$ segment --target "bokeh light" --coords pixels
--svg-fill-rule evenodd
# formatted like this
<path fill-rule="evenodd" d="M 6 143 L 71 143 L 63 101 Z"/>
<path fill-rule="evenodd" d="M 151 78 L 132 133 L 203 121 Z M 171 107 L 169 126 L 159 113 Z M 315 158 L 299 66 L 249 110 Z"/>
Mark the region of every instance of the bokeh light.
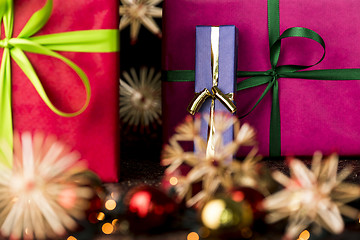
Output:
<path fill-rule="evenodd" d="M 187 235 L 187 240 L 199 240 L 199 236 L 196 232 L 192 232 Z"/>
<path fill-rule="evenodd" d="M 116 207 L 116 201 L 112 199 L 110 199 L 106 201 L 105 204 L 105 208 L 110 211 L 115 209 Z"/>
<path fill-rule="evenodd" d="M 298 240 L 308 240 L 310 238 L 310 234 L 309 231 L 305 230 L 299 235 L 299 236 Z"/>
<path fill-rule="evenodd" d="M 171 185 L 175 186 L 176 184 L 177 186 L 178 181 L 179 180 L 175 177 L 171 177 L 169 181 Z"/>
<path fill-rule="evenodd" d="M 220 227 L 221 221 L 221 216 L 223 213 L 225 209 L 225 203 L 223 200 L 217 199 L 219 200 L 213 200 L 208 202 L 203 209 L 201 216 L 202 221 L 206 227 L 210 228 L 211 229 L 216 229 Z"/>
<path fill-rule="evenodd" d="M 103 223 L 102 230 L 104 234 L 111 234 L 113 232 L 114 228 L 112 224 L 110 223 L 105 223 L 104 225 Z"/>
<path fill-rule="evenodd" d="M 114 226 L 120 221 L 118 219 L 114 219 L 112 222 L 112 225 Z"/>
<path fill-rule="evenodd" d="M 73 236 L 70 236 L 66 239 L 69 240 L 76 240 L 78 239 Z"/>
<path fill-rule="evenodd" d="M 99 212 L 97 216 L 97 220 L 101 221 L 104 220 L 105 216 L 106 215 L 102 212 Z"/>

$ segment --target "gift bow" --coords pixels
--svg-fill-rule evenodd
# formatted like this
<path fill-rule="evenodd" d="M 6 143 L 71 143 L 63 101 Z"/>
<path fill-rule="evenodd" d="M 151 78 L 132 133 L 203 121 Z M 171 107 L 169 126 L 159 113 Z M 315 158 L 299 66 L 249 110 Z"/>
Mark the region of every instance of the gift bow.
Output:
<path fill-rule="evenodd" d="M 270 129 L 269 156 L 281 156 L 281 131 L 278 82 L 279 78 L 293 78 L 317 80 L 360 80 L 360 69 L 335 69 L 313 70 L 300 71 L 314 66 L 320 63 L 325 58 L 325 44 L 323 39 L 315 32 L 309 29 L 301 27 L 295 27 L 287 29 L 280 36 L 279 0 L 268 0 L 268 27 L 269 35 L 270 57 L 271 69 L 266 71 L 237 71 L 237 77 L 251 77 L 237 83 L 237 89 L 238 91 L 266 84 L 268 85 L 250 111 L 240 117 L 243 118 L 253 111 L 257 105 L 261 102 L 265 95 L 272 89 L 273 94 L 272 99 L 272 104 L 270 122 Z M 286 65 L 278 66 L 278 62 L 280 54 L 281 44 L 281 40 L 290 37 L 299 37 L 311 39 L 319 43 L 322 47 L 324 51 L 322 56 L 318 62 L 312 65 L 305 66 L 297 65 Z M 165 72 L 164 75 L 167 81 L 185 82 L 194 81 L 194 70 L 175 70 Z"/>
<path fill-rule="evenodd" d="M 219 100 L 222 104 L 226 106 L 231 113 L 235 113 L 236 111 L 236 107 L 234 103 L 232 102 L 233 100 L 233 93 L 224 94 L 217 86 L 213 86 L 212 89 L 212 94 L 208 89 L 204 88 L 200 93 L 195 93 L 194 97 L 190 103 L 187 109 L 190 114 L 195 115 L 196 111 L 197 113 L 207 98 L 210 97 L 213 99 L 215 99 Z"/>
<path fill-rule="evenodd" d="M 50 17 L 52 11 L 53 1 L 47 0 L 43 8 L 33 14 L 20 33 L 17 37 L 12 37 L 13 31 L 14 14 L 13 7 L 14 7 L 13 0 L 0 0 L 0 26 L 3 19 L 4 24 L 5 38 L 0 41 L 0 47 L 4 49 L 1 62 L 0 75 L 0 111 L 1 115 L 0 122 L 0 139 L 4 140 L 8 146 L 12 149 L 13 145 L 13 132 L 11 102 L 11 58 L 15 61 L 29 79 L 44 102 L 53 112 L 61 116 L 68 117 L 76 116 L 84 112 L 90 102 L 91 91 L 88 78 L 82 69 L 69 59 L 52 50 L 63 51 L 86 52 L 113 52 L 118 51 L 118 29 L 112 29 L 89 30 L 68 32 L 37 36 L 33 36 L 44 26 Z M 82 107 L 75 112 L 67 113 L 56 108 L 48 97 L 32 65 L 23 51 L 50 56 L 59 59 L 75 71 L 82 81 L 86 92 L 86 99 Z M 12 166 L 12 159 L 0 151 L 3 163 L 10 167 Z"/>

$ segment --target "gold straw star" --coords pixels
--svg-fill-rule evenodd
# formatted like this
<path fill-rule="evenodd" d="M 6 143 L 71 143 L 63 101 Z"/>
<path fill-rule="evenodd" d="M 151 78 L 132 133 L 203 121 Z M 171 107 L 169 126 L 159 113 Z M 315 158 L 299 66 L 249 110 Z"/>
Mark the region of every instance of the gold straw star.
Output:
<path fill-rule="evenodd" d="M 252 146 L 256 144 L 254 139 L 255 135 L 255 131 L 247 123 L 241 126 L 237 118 L 229 114 L 223 113 L 215 113 L 215 151 L 213 156 L 206 155 L 206 140 L 200 136 L 201 119 L 196 116 L 194 120 L 189 116 L 183 124 L 179 125 L 176 129 L 176 134 L 170 139 L 169 144 L 165 146 L 162 157 L 162 164 L 165 166 L 169 165 L 166 171 L 168 175 L 173 172 L 183 164 L 189 165 L 191 169 L 186 176 L 179 178 L 175 188 L 178 194 L 179 199 L 185 199 L 188 206 L 196 205 L 201 206 L 217 192 L 220 190 L 229 190 L 240 183 L 241 176 L 240 171 L 244 172 L 244 169 L 251 170 L 259 159 L 256 155 L 256 148 L 249 154 L 245 161 L 241 163 L 233 158 L 240 146 Z M 234 126 L 235 132 L 235 140 L 227 144 L 223 144 L 223 133 L 232 126 Z M 194 143 L 195 151 L 185 152 L 181 146 L 181 141 L 189 141 Z M 192 197 L 192 185 L 198 182 L 202 182 L 202 190 Z M 210 116 L 203 116 L 207 121 Z"/>
<path fill-rule="evenodd" d="M 162 18 L 162 9 L 155 6 L 164 0 L 120 0 L 121 3 L 119 12 L 121 17 L 119 29 L 121 30 L 130 25 L 130 35 L 133 45 L 137 40 L 141 24 L 145 26 L 151 32 L 161 38 L 161 31 L 156 23 L 153 18 Z"/>
<path fill-rule="evenodd" d="M 150 124 L 155 123 L 161 124 L 161 76 L 160 72 L 155 75 L 155 71 L 152 67 L 149 71 L 146 67 L 140 68 L 140 79 L 134 69 L 130 69 L 131 76 L 126 72 L 122 73 L 126 81 L 120 79 L 120 116 L 123 121 L 131 126 L 143 128 L 148 128 Z"/>
<path fill-rule="evenodd" d="M 264 202 L 264 208 L 270 212 L 266 219 L 268 223 L 274 223 L 284 218 L 288 217 L 288 224 L 285 236 L 288 239 L 294 239 L 307 227 L 312 223 L 314 223 L 326 229 L 331 233 L 338 234 L 342 232 L 344 228 L 344 223 L 341 214 L 354 219 L 359 219 L 359 211 L 345 204 L 360 197 L 360 188 L 358 185 L 342 182 L 348 177 L 352 170 L 348 167 L 345 168 L 337 175 L 338 165 L 338 158 L 335 154 L 322 161 L 322 155 L 319 153 L 315 153 L 313 159 L 311 169 L 307 168 L 304 163 L 297 159 L 290 159 L 289 166 L 291 174 L 290 178 L 278 171 L 273 173 L 274 179 L 284 186 L 284 189 L 266 198 Z"/>
<path fill-rule="evenodd" d="M 85 178 L 86 167 L 84 162 L 79 162 L 79 154 L 75 152 L 70 152 L 68 148 L 51 136 L 45 138 L 43 134 L 36 134 L 33 136 L 29 133 L 24 133 L 20 136 L 15 134 L 14 141 L 14 162 L 12 170 L 0 163 L 0 168 L 1 172 L 0 177 L 0 218 L 1 234 L 12 239 L 42 239 L 63 237 L 67 230 L 74 230 L 77 225 L 76 219 L 81 219 L 85 217 L 85 210 L 88 208 L 89 200 L 94 194 L 93 190 L 86 184 L 90 183 Z M 0 145 L 8 157 L 12 154 L 12 150 L 5 144 Z"/>

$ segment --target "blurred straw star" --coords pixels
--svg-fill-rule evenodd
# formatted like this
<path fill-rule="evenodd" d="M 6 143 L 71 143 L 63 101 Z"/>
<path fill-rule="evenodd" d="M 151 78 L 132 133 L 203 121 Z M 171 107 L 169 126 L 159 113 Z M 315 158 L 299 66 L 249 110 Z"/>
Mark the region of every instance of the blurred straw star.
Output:
<path fill-rule="evenodd" d="M 141 131 L 144 128 L 149 128 L 149 124 L 161 123 L 161 74 L 159 71 L 155 76 L 155 71 L 152 67 L 149 71 L 146 67 L 140 68 L 140 79 L 134 69 L 130 69 L 130 75 L 126 72 L 122 73 L 125 80 L 120 79 L 120 118 L 127 124 L 136 128 L 140 127 Z"/>
<path fill-rule="evenodd" d="M 119 29 L 121 30 L 130 25 L 130 35 L 132 44 L 136 43 L 138 36 L 141 24 L 145 26 L 151 32 L 161 38 L 162 34 L 160 29 L 156 23 L 153 18 L 162 18 L 162 9 L 155 6 L 164 0 L 120 0 L 121 3 L 119 12 L 121 17 Z"/>
<path fill-rule="evenodd" d="M 313 159 L 311 169 L 308 169 L 302 161 L 295 159 L 289 160 L 290 178 L 278 171 L 273 173 L 273 178 L 286 188 L 266 198 L 264 202 L 264 208 L 269 211 L 266 221 L 269 223 L 274 223 L 284 218 L 288 217 L 288 225 L 284 239 L 293 239 L 313 222 L 318 228 L 322 227 L 334 234 L 340 234 L 344 229 L 344 223 L 341 214 L 354 219 L 358 219 L 360 215 L 358 210 L 351 207 L 346 204 L 360 197 L 360 186 L 353 184 L 342 182 L 348 177 L 352 170 L 348 167 L 344 168 L 341 172 L 337 173 L 338 167 L 338 158 L 335 154 L 322 161 L 322 155 L 319 153 L 315 153 Z"/>
<path fill-rule="evenodd" d="M 75 152 L 70 152 L 61 142 L 57 141 L 55 137 L 50 136 L 45 138 L 42 134 L 36 134 L 32 137 L 31 133 L 23 133 L 21 136 L 15 133 L 14 142 L 14 152 L 5 144 L 1 145 L 3 151 L 8 158 L 13 153 L 13 170 L 2 164 L 4 159 L 0 159 L 0 189 L 1 193 L 0 198 L 0 218 L 1 234 L 12 239 L 41 239 L 65 237 L 67 230 L 74 230 L 77 225 L 76 219 L 81 219 L 85 217 L 85 211 L 88 206 L 88 200 L 93 196 L 93 191 L 88 185 L 87 180 L 82 178 L 81 174 L 85 173 L 86 167 L 84 163 L 79 161 L 79 154 Z"/>
<path fill-rule="evenodd" d="M 189 165 L 191 169 L 186 176 L 178 177 L 178 183 L 174 186 L 180 200 L 185 199 L 188 206 L 196 205 L 200 207 L 216 193 L 220 190 L 229 190 L 234 187 L 241 184 L 239 180 L 241 178 L 240 173 L 247 169 L 250 175 L 254 172 L 250 170 L 255 167 L 256 163 L 261 159 L 256 154 L 257 151 L 256 146 L 242 163 L 232 158 L 241 146 L 253 146 L 256 144 L 255 139 L 255 131 L 247 124 L 243 124 L 240 128 L 240 124 L 236 117 L 226 113 L 216 113 L 214 118 L 215 126 L 215 142 L 214 146 L 215 148 L 214 155 L 206 155 L 207 141 L 200 136 L 201 118 L 197 117 L 193 120 L 190 116 L 186 118 L 185 122 L 176 128 L 176 132 L 165 147 L 162 156 L 162 165 L 169 166 L 166 170 L 166 174 L 171 174 L 183 164 Z M 235 134 L 235 139 L 231 142 L 227 144 L 223 144 L 223 133 L 228 130 L 232 126 L 234 126 Z M 195 151 L 185 152 L 181 146 L 181 141 L 189 141 L 194 143 Z M 202 182 L 202 190 L 193 196 L 192 193 L 192 185 L 198 182 Z M 208 121 L 209 115 L 203 117 Z M 254 178 L 260 177 L 254 174 Z"/>

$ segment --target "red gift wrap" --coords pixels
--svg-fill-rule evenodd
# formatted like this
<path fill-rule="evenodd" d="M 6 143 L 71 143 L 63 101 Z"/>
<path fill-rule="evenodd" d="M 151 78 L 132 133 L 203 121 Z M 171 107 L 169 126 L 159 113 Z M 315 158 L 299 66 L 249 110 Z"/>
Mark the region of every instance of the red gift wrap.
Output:
<path fill-rule="evenodd" d="M 64 56 L 68 58 L 75 63 L 85 72 L 89 79 L 91 87 L 91 98 L 88 108 L 80 115 L 68 118 L 57 115 L 46 106 L 29 80 L 16 63 L 12 59 L 12 106 L 14 130 L 20 132 L 28 131 L 32 132 L 39 131 L 51 135 L 55 135 L 59 139 L 81 154 L 82 158 L 88 162 L 88 167 L 99 175 L 104 182 L 116 182 L 118 178 L 119 141 L 118 120 L 118 90 L 119 68 L 118 52 L 100 53 L 59 52 Z M 99 0 L 82 0 L 72 1 L 54 0 L 52 13 L 48 22 L 35 36 L 39 35 L 82 30 L 109 29 L 118 29 L 118 0 L 103 1 Z M 50 99 L 57 108 L 65 112 L 75 112 L 83 106 L 86 98 L 86 93 L 82 82 L 73 70 L 58 59 L 38 54 L 26 53 L 41 81 Z M 14 31 L 13 36 L 17 36 L 34 12 L 42 8 L 46 2 L 45 0 L 23 0 L 14 2 Z"/>

